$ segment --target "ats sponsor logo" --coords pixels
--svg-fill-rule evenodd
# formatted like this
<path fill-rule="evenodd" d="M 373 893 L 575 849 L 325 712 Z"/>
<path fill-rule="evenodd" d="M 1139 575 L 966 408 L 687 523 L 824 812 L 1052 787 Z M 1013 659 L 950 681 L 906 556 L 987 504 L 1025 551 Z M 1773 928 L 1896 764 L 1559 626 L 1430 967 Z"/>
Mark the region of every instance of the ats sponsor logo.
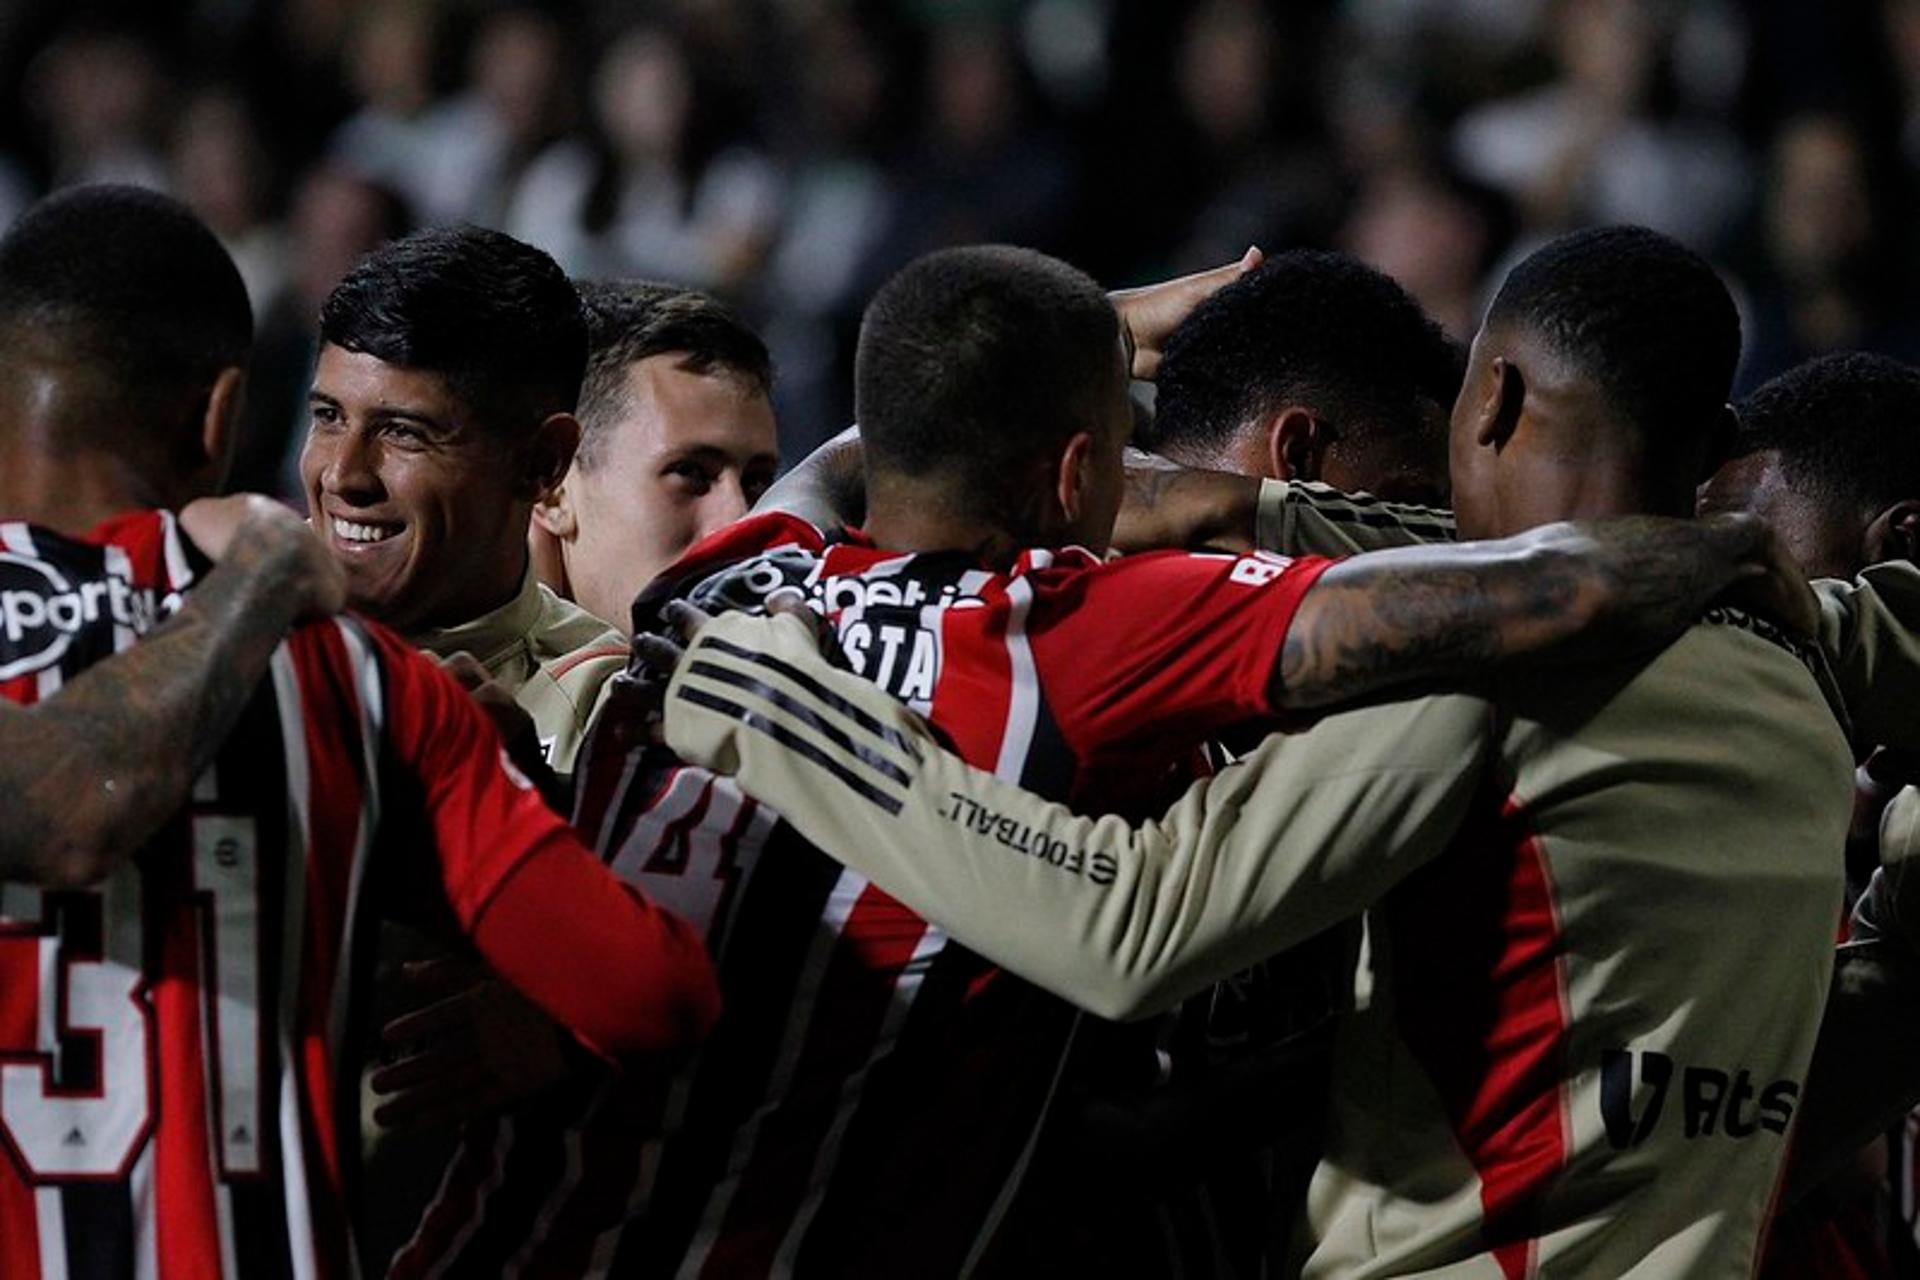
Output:
<path fill-rule="evenodd" d="M 12 679 L 54 666 L 66 652 L 74 637 L 104 620 L 143 633 L 179 607 L 178 593 L 162 597 L 152 589 L 135 587 L 115 577 L 73 583 L 53 565 L 15 553 L 0 551 L 0 680 Z"/>
<path fill-rule="evenodd" d="M 1762 1132 L 1783 1135 L 1791 1120 L 1801 1086 L 1794 1080 L 1757 1081 L 1748 1070 L 1684 1064 L 1656 1051 L 1608 1050 L 1601 1055 L 1601 1109 L 1609 1142 L 1617 1150 L 1641 1146 L 1665 1119 L 1668 1130 L 1677 1124 L 1686 1139 L 1709 1138 L 1717 1134 L 1740 1140 Z M 1641 1091 L 1638 1115 L 1634 1110 L 1636 1078 Z"/>

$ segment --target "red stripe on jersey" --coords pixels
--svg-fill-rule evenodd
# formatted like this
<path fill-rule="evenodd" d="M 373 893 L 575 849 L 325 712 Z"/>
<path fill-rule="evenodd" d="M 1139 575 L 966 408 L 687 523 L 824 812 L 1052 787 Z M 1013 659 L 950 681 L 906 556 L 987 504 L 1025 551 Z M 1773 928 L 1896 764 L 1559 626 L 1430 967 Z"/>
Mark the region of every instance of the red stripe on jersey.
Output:
<path fill-rule="evenodd" d="M 9 937 L 0 925 L 0 1052 L 12 1046 L 36 1046 L 39 1036 L 40 947 L 37 933 L 22 931 Z M 40 1275 L 38 1212 L 33 1186 L 26 1181 L 23 1163 L 0 1145 L 0 1277 L 34 1280 Z M 4 1126 L 0 1126 L 0 1144 L 5 1142 Z"/>
<path fill-rule="evenodd" d="M 1013 663 L 1007 648 L 1008 612 L 1001 608 L 949 608 L 942 613 L 942 643 L 947 652 L 967 655 L 967 662 L 948 662 L 941 673 L 929 717 L 951 737 L 956 753 L 982 768 L 993 769 L 999 759 L 1008 725 L 1013 685 Z M 1005 598 L 1004 585 L 997 580 L 990 590 L 994 598 Z"/>
<path fill-rule="evenodd" d="M 222 1274 L 215 1177 L 210 1148 L 206 1085 L 216 1066 L 204 1054 L 203 1003 L 211 983 L 201 969 L 197 911 L 165 909 L 148 913 L 149 927 L 159 929 L 159 973 L 151 988 L 158 1053 L 158 1114 L 165 1118 L 155 1136 L 155 1228 L 164 1275 L 180 1277 L 214 1277 Z M 169 905 L 189 899 L 176 882 L 187 873 L 182 859 L 174 857 L 169 865 L 149 868 L 146 889 L 154 900 Z"/>
<path fill-rule="evenodd" d="M 1483 1240 L 1509 1280 L 1532 1275 L 1536 1263 L 1538 1199 L 1566 1165 L 1570 1140 L 1564 1066 L 1569 1023 L 1563 964 L 1563 933 L 1544 849 L 1527 827 L 1517 799 L 1496 807 L 1490 794 L 1448 853 L 1396 890 L 1390 909 L 1394 939 L 1395 978 L 1404 994 L 1397 1002 L 1402 1035 L 1422 1062 L 1452 1122 L 1457 1142 L 1482 1179 Z"/>
<path fill-rule="evenodd" d="M 927 923 L 871 884 L 862 891 L 842 929 L 809 1015 L 804 1044 L 788 1094 L 790 1103 L 761 1129 L 718 1239 L 700 1273 L 714 1280 L 767 1273 L 808 1192 L 822 1143 L 829 1137 L 838 1110 L 854 1106 L 880 1034 L 896 999 L 899 980 L 927 931 Z"/>

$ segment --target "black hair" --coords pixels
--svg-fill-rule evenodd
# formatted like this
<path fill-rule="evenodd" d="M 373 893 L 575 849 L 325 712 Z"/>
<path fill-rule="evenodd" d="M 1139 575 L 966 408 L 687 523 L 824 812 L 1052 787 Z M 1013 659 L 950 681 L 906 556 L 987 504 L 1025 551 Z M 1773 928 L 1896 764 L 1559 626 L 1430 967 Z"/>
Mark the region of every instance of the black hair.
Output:
<path fill-rule="evenodd" d="M 1177 329 L 1166 344 L 1158 376 L 1154 421 L 1135 440 L 1143 448 L 1189 456 L 1216 451 L 1284 405 L 1301 404 L 1359 443 L 1431 434 L 1436 404 L 1443 416 L 1457 395 L 1464 370 L 1464 353 L 1396 282 L 1346 254 L 1297 249 L 1274 256 L 1205 300 Z"/>
<path fill-rule="evenodd" d="M 0 240 L 0 364 L 15 350 L 36 346 L 82 367 L 89 391 L 88 412 L 74 414 L 66 444 L 149 453 L 151 444 L 198 447 L 204 397 L 223 369 L 245 367 L 253 340 L 252 312 L 239 272 L 220 241 L 184 204 L 168 196 L 128 185 L 79 186 L 44 199 L 27 210 Z M 192 439 L 161 439 L 153 432 L 191 429 Z"/>
<path fill-rule="evenodd" d="M 725 373 L 764 395 L 771 395 L 774 374 L 772 360 L 764 341 L 717 300 L 701 292 L 665 283 L 577 281 L 584 310 L 588 341 L 588 358 L 577 409 L 583 433 L 575 460 L 585 469 L 597 464 L 604 432 L 626 404 L 629 366 L 644 358 L 671 353 L 682 355 L 676 366 L 695 374 Z"/>
<path fill-rule="evenodd" d="M 1005 246 L 974 246 L 933 252 L 906 266 L 877 292 L 863 315 L 855 362 L 856 408 L 868 470 L 920 477 L 941 472 L 984 513 L 1009 522 L 1025 498 L 1019 487 L 1029 463 L 1079 431 L 1100 428 L 1101 399 L 1118 394 L 1118 316 L 1101 288 L 1081 271 L 1036 251 Z"/>
<path fill-rule="evenodd" d="M 1920 370 L 1889 357 L 1864 353 L 1847 353 L 1817 357 L 1776 376 L 1751 392 L 1737 407 L 1736 457 L 1777 450 L 1785 479 L 1792 488 L 1827 504 L 1854 506 L 1877 512 L 1900 500 L 1920 497 Z"/>
<path fill-rule="evenodd" d="M 422 230 L 370 252 L 334 289 L 321 308 L 321 341 L 401 367 L 438 374 L 467 409 L 492 429 L 516 434 L 529 431 L 548 415 L 575 409 L 586 362 L 586 328 L 580 299 L 571 281 L 548 254 L 502 233 L 472 226 Z"/>
<path fill-rule="evenodd" d="M 1513 267 L 1493 301 L 1486 326 L 1521 325 L 1596 382 L 1613 417 L 1653 444 L 1681 444 L 1711 430 L 1728 396 L 1740 349 L 1740 320 L 1728 290 L 1709 262 L 1670 238 L 1642 227 L 1605 227 L 1571 233 L 1552 241 Z"/>

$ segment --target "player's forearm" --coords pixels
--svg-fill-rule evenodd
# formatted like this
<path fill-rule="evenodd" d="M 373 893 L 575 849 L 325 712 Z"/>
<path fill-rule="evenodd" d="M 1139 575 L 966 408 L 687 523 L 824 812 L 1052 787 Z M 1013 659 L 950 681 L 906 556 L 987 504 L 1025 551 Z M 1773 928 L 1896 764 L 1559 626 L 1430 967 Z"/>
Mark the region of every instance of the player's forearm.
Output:
<path fill-rule="evenodd" d="M 821 445 L 778 480 L 753 507 L 756 514 L 779 510 L 796 516 L 822 529 L 857 526 L 865 520 L 865 499 L 863 451 L 857 424 Z"/>
<path fill-rule="evenodd" d="M 141 845 L 183 803 L 195 779 L 217 753 L 265 672 L 273 650 L 310 599 L 304 580 L 306 556 L 282 531 L 272 530 L 238 544 L 194 592 L 177 615 L 133 648 L 95 665 L 42 702 L 25 708 L 0 701 L 0 811 L 8 816 L 0 835 L 0 878 L 70 888 L 96 882 Z"/>
<path fill-rule="evenodd" d="M 1260 480 L 1251 477 L 1174 466 L 1144 453 L 1129 456 L 1122 504 L 1113 533 L 1112 546 L 1124 552 L 1208 546 L 1227 550 L 1246 551 L 1254 547 Z"/>
<path fill-rule="evenodd" d="M 1305 596 L 1289 628 L 1275 675 L 1275 701 L 1292 708 L 1326 707 L 1409 684 L 1459 685 L 1510 662 L 1597 657 L 1652 649 L 1675 638 L 1723 591 L 1749 573 L 1771 535 L 1752 521 L 1689 521 L 1635 517 L 1587 524 L 1555 524 L 1499 541 L 1399 548 L 1352 557 L 1329 568 Z"/>
<path fill-rule="evenodd" d="M 1291 738 L 1272 738 L 1246 762 L 1192 789 L 1163 818 L 1139 824 L 1075 815 L 942 751 L 924 724 L 866 682 L 827 667 L 797 624 L 729 616 L 704 630 L 677 673 L 667 700 L 667 741 L 684 758 L 736 776 L 746 790 L 779 811 L 812 842 L 995 962 L 1104 1017 L 1148 1015 L 1363 908 L 1408 870 L 1444 845 L 1475 783 L 1489 714 L 1485 704 L 1464 697 L 1351 713 Z"/>

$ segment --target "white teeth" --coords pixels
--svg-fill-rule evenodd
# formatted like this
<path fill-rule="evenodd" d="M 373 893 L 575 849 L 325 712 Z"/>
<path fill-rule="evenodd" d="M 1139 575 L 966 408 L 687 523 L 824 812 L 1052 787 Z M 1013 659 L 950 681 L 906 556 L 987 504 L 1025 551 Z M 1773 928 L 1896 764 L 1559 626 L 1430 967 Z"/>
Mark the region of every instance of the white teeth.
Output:
<path fill-rule="evenodd" d="M 397 528 L 383 527 L 361 524 L 336 518 L 332 523 L 336 532 L 344 541 L 363 543 L 373 543 L 385 540 L 398 532 Z"/>

